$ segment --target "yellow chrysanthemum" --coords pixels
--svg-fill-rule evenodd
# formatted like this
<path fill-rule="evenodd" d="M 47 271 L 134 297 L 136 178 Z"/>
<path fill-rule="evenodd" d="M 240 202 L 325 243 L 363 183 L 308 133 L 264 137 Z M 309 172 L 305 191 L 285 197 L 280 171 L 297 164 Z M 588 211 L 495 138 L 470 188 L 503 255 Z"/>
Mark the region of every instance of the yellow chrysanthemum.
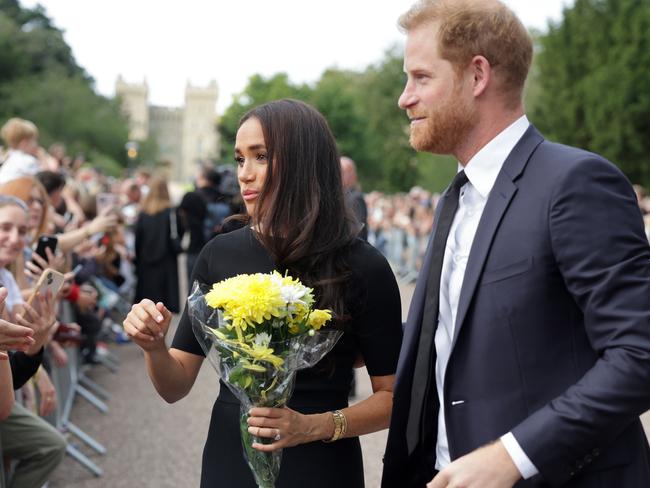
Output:
<path fill-rule="evenodd" d="M 262 346 L 253 345 L 249 352 L 250 356 L 256 361 L 263 361 L 271 363 L 276 368 L 280 367 L 284 362 L 284 360 L 278 356 L 274 355 L 274 349 Z"/>
<path fill-rule="evenodd" d="M 331 319 L 331 312 L 328 310 L 323 310 L 315 309 L 310 313 L 308 321 L 309 326 L 315 330 L 319 330 L 326 323 Z"/>
<path fill-rule="evenodd" d="M 239 275 L 213 285 L 212 290 L 205 296 L 206 302 L 209 306 L 223 310 L 225 319 L 230 322 L 232 327 L 244 330 L 249 326 L 254 326 L 272 318 L 283 316 L 285 304 L 282 298 L 280 289 L 273 281 L 270 275 L 258 273 L 251 275 Z"/>

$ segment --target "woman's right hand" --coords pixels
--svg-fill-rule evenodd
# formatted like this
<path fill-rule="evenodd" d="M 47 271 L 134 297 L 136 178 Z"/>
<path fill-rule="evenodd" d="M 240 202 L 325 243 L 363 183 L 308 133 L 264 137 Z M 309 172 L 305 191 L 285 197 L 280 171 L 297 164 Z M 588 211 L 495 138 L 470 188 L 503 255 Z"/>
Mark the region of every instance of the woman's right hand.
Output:
<path fill-rule="evenodd" d="M 54 301 L 50 292 L 48 290 L 44 295 L 40 294 L 37 297 L 38 309 L 30 305 L 26 302 L 22 304 L 23 312 L 15 315 L 16 322 L 20 325 L 30 328 L 33 332 L 33 336 L 34 342 L 26 352 L 29 355 L 35 355 L 49 340 L 52 327 L 56 324 L 56 313 Z"/>
<path fill-rule="evenodd" d="M 143 299 L 140 303 L 134 304 L 123 323 L 124 329 L 127 335 L 140 347 L 146 351 L 153 351 L 166 347 L 164 340 L 172 318 L 172 313 L 166 308 L 162 302 L 155 303 L 148 299 Z"/>
<path fill-rule="evenodd" d="M 96 217 L 91 222 L 87 224 L 87 234 L 92 235 L 98 233 L 108 232 L 114 230 L 117 226 L 118 222 L 118 218 L 112 208 L 106 208 Z"/>
<path fill-rule="evenodd" d="M 19 325 L 0 319 L 0 359 L 6 359 L 5 351 L 12 350 L 26 351 L 35 341 L 33 337 L 34 332 L 31 328 Z M 4 303 L 7 296 L 7 290 L 3 286 L 0 290 L 0 315 L 4 308 Z"/>

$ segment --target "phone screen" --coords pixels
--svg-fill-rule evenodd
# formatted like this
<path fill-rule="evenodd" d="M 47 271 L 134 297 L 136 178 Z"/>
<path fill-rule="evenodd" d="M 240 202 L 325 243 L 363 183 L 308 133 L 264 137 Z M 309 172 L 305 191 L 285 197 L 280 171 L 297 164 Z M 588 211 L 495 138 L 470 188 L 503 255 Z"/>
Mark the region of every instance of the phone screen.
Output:
<path fill-rule="evenodd" d="M 110 193 L 99 193 L 96 197 L 96 210 L 98 215 L 103 213 L 107 209 L 116 207 L 118 203 L 117 195 Z"/>
<path fill-rule="evenodd" d="M 37 247 L 35 253 L 44 259 L 47 260 L 46 248 L 49 248 L 53 254 L 56 250 L 58 239 L 54 236 L 40 236 Z"/>

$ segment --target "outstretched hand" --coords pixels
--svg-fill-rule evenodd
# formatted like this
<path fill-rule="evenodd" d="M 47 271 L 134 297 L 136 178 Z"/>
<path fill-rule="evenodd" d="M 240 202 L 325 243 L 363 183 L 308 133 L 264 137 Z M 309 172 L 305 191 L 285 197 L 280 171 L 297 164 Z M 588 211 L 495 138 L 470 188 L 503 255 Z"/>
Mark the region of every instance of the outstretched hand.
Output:
<path fill-rule="evenodd" d="M 172 314 L 165 306 L 162 302 L 155 303 L 148 299 L 144 299 L 139 303 L 133 305 L 123 324 L 126 334 L 140 347 L 146 351 L 153 351 L 165 347 L 164 339 L 171 321 Z"/>
<path fill-rule="evenodd" d="M 33 336 L 34 332 L 31 328 L 19 325 L 0 319 L 0 360 L 5 360 L 8 358 L 6 351 L 11 350 L 26 351 L 35 343 Z M 4 313 L 5 303 L 7 295 L 7 289 L 1 286 L 0 291 L 0 316 Z"/>
<path fill-rule="evenodd" d="M 24 313 L 15 315 L 16 321 L 19 325 L 29 328 L 33 331 L 33 336 L 34 342 L 26 352 L 30 355 L 36 354 L 48 340 L 52 329 L 56 322 L 56 314 L 54 306 L 54 301 L 51 292 L 47 291 L 44 295 L 37 295 L 38 310 L 26 302 L 22 304 Z"/>

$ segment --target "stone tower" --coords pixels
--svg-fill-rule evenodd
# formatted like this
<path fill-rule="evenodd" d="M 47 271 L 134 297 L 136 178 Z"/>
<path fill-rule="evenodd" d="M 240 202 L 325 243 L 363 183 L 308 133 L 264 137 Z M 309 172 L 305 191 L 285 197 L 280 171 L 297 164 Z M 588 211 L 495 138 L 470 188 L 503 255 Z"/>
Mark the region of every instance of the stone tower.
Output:
<path fill-rule="evenodd" d="M 198 87 L 187 84 L 185 92 L 185 104 L 183 108 L 150 106 L 148 100 L 149 89 L 146 81 L 140 84 L 126 83 L 120 75 L 116 82 L 116 93 L 122 100 L 122 107 L 129 120 L 130 133 L 129 138 L 134 141 L 143 141 L 150 137 L 156 142 L 158 149 L 157 163 L 169 166 L 171 179 L 180 182 L 190 181 L 195 175 L 199 163 L 216 158 L 218 154 L 218 142 L 216 104 L 218 96 L 218 89 L 215 81 L 211 81 L 207 87 Z"/>
<path fill-rule="evenodd" d="M 217 157 L 218 143 L 218 134 L 216 128 L 217 117 L 216 106 L 218 95 L 218 89 L 215 81 L 211 81 L 207 87 L 198 87 L 187 84 L 185 92 L 185 103 L 183 113 L 182 142 L 182 163 L 179 174 L 173 176 L 180 180 L 187 180 L 193 177 L 199 162 Z"/>
<path fill-rule="evenodd" d="M 120 74 L 115 84 L 116 95 L 122 99 L 122 108 L 129 120 L 129 139 L 135 141 L 143 141 L 148 137 L 149 129 L 148 86 L 146 80 L 142 83 L 126 83 Z"/>

